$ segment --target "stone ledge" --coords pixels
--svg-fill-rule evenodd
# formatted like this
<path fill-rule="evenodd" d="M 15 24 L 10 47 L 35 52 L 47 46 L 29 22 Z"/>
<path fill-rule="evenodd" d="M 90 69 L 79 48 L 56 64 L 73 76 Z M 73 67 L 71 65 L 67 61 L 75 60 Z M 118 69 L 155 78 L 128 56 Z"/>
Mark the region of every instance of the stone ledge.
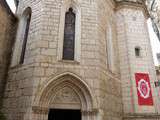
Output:
<path fill-rule="evenodd" d="M 44 107 L 36 106 L 32 106 L 32 109 L 33 113 L 38 114 L 48 114 L 48 113 L 50 109 L 49 107 Z M 92 110 L 81 110 L 81 113 L 84 115 L 94 114 L 98 114 L 99 112 L 99 110 L 98 109 L 94 109 Z"/>
<path fill-rule="evenodd" d="M 136 113 L 134 114 L 124 114 L 123 118 L 124 120 L 127 119 L 160 119 L 160 114 L 156 113 L 146 113 L 148 114 L 142 113 Z"/>
<path fill-rule="evenodd" d="M 59 60 L 58 62 L 71 64 L 75 64 L 79 65 L 80 63 L 80 62 L 73 60 Z"/>
<path fill-rule="evenodd" d="M 141 3 L 129 1 L 118 1 L 117 3 L 116 1 L 116 6 L 123 6 L 121 5 L 125 6 L 123 5 L 129 6 L 142 7 L 146 7 L 145 3 Z"/>

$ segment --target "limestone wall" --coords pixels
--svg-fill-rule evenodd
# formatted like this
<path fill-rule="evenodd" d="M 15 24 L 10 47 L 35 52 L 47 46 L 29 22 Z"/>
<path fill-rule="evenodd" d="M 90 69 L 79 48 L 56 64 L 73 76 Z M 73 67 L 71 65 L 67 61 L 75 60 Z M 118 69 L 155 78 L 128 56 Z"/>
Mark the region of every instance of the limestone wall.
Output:
<path fill-rule="evenodd" d="M 24 64 L 19 64 L 19 58 L 23 41 L 20 36 L 22 34 L 17 34 L 14 50 L 17 51 L 13 53 L 12 62 L 13 64 L 10 66 L 7 84 L 5 91 L 5 97 L 3 106 L 3 110 L 6 115 L 8 120 L 48 120 L 49 109 L 54 108 L 81 109 L 82 115 L 82 120 L 122 120 L 122 118 L 127 119 L 132 119 L 132 112 L 135 119 L 139 119 L 138 117 L 137 113 L 155 113 L 158 111 L 156 104 L 152 107 L 138 107 L 134 73 L 137 72 L 146 72 L 150 74 L 151 83 L 153 90 L 154 102 L 157 103 L 156 95 L 154 91 L 154 68 L 153 63 L 146 23 L 146 17 L 142 9 L 139 5 L 130 7 L 122 6 L 117 9 L 115 2 L 108 0 L 27 0 L 21 0 L 19 4 L 17 15 L 20 21 L 21 21 L 23 13 L 28 6 L 32 9 L 32 13 L 30 26 L 26 49 Z M 63 35 L 64 29 L 64 16 L 69 7 L 72 7 L 77 14 L 76 19 L 78 22 L 78 28 L 76 24 L 76 40 L 78 40 L 75 49 L 79 52 L 76 52 L 76 58 L 74 61 L 62 60 Z M 107 54 L 108 55 L 106 50 L 108 34 L 107 33 L 109 27 L 110 25 L 113 51 L 111 62 L 112 61 L 113 69 L 108 68 Z M 138 45 L 141 49 L 141 57 L 135 59 L 134 47 Z M 22 29 L 19 21 L 18 33 Z M 67 101 L 68 103 L 64 105 Z"/>
<path fill-rule="evenodd" d="M 117 119 L 117 120 L 122 118 L 122 103 L 121 86 L 119 70 L 119 60 L 117 43 L 116 28 L 115 12 L 114 11 L 115 6 L 111 2 L 107 1 L 100 0 L 98 3 L 98 40 L 99 50 L 98 48 L 99 54 L 98 52 L 100 62 L 99 66 L 100 74 L 99 83 L 100 81 L 100 88 L 96 90 L 98 90 L 100 94 L 98 100 L 100 103 L 100 110 L 101 110 L 100 114 L 102 115 L 102 119 Z M 108 60 L 107 58 L 109 54 L 106 52 L 108 45 L 107 47 L 108 42 L 107 42 L 109 37 L 111 37 L 112 38 L 113 46 L 114 51 L 110 51 L 110 52 L 114 52 L 114 56 L 111 60 L 113 63 L 113 67 L 111 70 L 107 65 L 109 61 L 106 60 Z M 111 25 L 111 34 L 108 34 L 109 31 L 108 30 Z"/>
<path fill-rule="evenodd" d="M 37 108 L 38 101 L 36 100 L 39 96 L 41 92 L 45 86 L 54 81 L 57 76 L 65 74 L 65 75 L 72 74 L 81 78 L 81 82 L 86 84 L 92 93 L 93 94 L 94 108 L 90 111 L 85 111 L 84 116 L 88 116 L 93 118 L 94 115 L 98 119 L 114 119 L 121 120 L 122 111 L 121 92 L 120 87 L 118 55 L 116 48 L 117 48 L 115 28 L 114 11 L 114 4 L 110 1 L 96 1 L 80 0 L 76 1 L 66 0 L 47 0 L 43 1 L 37 0 L 24 0 L 19 2 L 18 14 L 20 20 L 23 12 L 27 7 L 31 7 L 32 13 L 31 21 L 28 39 L 27 43 L 27 47 L 25 59 L 23 65 L 13 64 L 9 70 L 9 74 L 8 81 L 5 93 L 4 108 L 5 113 L 9 120 L 17 120 L 28 119 L 26 120 L 38 119 L 36 120 L 42 119 L 47 120 L 48 114 L 48 110 L 53 106 L 47 106 L 49 107 L 42 110 L 38 110 L 38 114 L 33 112 L 33 108 Z M 63 18 L 63 11 L 67 5 L 72 7 L 76 7 L 81 14 L 80 22 L 81 24 L 81 31 L 80 35 L 81 39 L 81 47 L 80 53 L 78 53 L 80 57 L 79 61 L 67 61 L 59 59 L 59 54 L 63 54 L 59 50 L 60 42 L 62 36 L 61 25 L 64 20 L 61 23 L 61 18 Z M 110 21 L 113 28 L 113 42 L 115 50 L 114 59 L 115 57 L 115 71 L 111 71 L 107 68 L 106 59 L 105 42 L 106 28 L 102 25 L 107 25 Z M 21 41 L 17 38 L 15 48 L 18 46 Z M 103 11 L 106 15 L 104 18 Z M 12 61 L 14 63 L 18 63 L 16 60 L 16 62 Z M 105 9 L 101 9 L 102 6 Z M 18 54 L 14 56 L 18 56 L 19 52 Z M 86 117 L 82 118 L 85 119 Z"/>
<path fill-rule="evenodd" d="M 139 119 L 144 119 L 142 118 L 146 115 L 142 113 L 148 113 L 148 115 L 155 113 L 155 114 L 159 112 L 158 103 L 159 105 L 158 96 L 154 85 L 154 81 L 156 80 L 155 72 L 152 55 L 151 51 L 151 47 L 148 34 L 147 23 L 147 19 L 142 9 L 135 8 L 137 9 L 130 9 L 130 7 L 125 7 L 127 8 L 119 9 L 117 12 L 117 26 L 118 38 L 119 48 L 120 62 L 120 66 L 122 86 L 123 110 L 124 108 L 124 117 L 130 119 L 136 118 Z M 136 83 L 135 78 L 135 73 L 145 73 L 149 74 L 151 85 L 154 102 L 154 106 L 142 106 L 138 104 L 138 99 Z M 138 57 L 135 56 L 135 47 L 139 45 L 140 49 L 141 55 Z M 147 119 L 150 119 L 153 118 L 148 116 Z M 131 117 L 129 116 L 133 116 L 133 118 Z"/>
<path fill-rule="evenodd" d="M 40 40 L 40 35 L 41 19 L 41 2 L 36 0 L 37 1 L 33 0 L 32 1 L 28 0 L 23 0 L 25 1 L 20 1 L 18 10 L 17 14 L 18 18 L 18 28 L 16 36 L 15 44 L 14 45 L 13 50 L 18 49 L 18 51 L 15 55 L 13 51 L 13 55 L 11 61 L 12 63 L 8 72 L 8 77 L 5 92 L 5 96 L 3 106 L 3 111 L 8 120 L 17 120 L 30 119 L 32 111 L 31 110 L 32 98 L 34 85 L 35 87 L 39 83 L 38 79 L 33 77 L 34 70 L 35 72 L 35 77 L 38 73 L 43 75 L 43 70 L 41 73 L 41 69 L 38 69 L 35 67 L 40 65 L 36 62 L 38 58 L 37 59 L 35 55 L 40 54 L 40 49 L 36 47 L 37 45 L 35 45 L 35 41 Z M 17 64 L 19 59 L 20 60 L 21 59 L 16 56 L 19 56 L 21 52 L 20 50 L 22 46 L 19 45 L 22 43 L 22 39 L 19 39 L 18 35 L 20 28 L 20 22 L 23 13 L 27 7 L 31 7 L 33 12 L 32 11 L 32 16 L 31 20 L 29 33 L 27 43 L 25 60 L 23 65 Z M 13 62 L 15 56 L 18 58 L 14 61 L 14 65 Z M 37 42 L 37 44 L 40 44 L 40 42 Z M 43 58 L 46 59 L 48 58 Z"/>
<path fill-rule="evenodd" d="M 2 96 L 4 87 L 5 87 L 7 73 L 9 62 L 10 64 L 10 60 L 12 49 L 12 48 L 14 41 L 16 30 L 16 19 L 12 13 L 7 5 L 7 3 L 3 0 L 1 1 L 0 2 L 0 19 L 1 17 L 0 22 L 0 99 Z"/>

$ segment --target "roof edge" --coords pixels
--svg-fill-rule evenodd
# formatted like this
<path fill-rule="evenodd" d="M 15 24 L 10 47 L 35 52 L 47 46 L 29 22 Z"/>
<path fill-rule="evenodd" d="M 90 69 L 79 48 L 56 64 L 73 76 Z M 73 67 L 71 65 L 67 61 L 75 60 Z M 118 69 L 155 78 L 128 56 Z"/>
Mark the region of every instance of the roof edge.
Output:
<path fill-rule="evenodd" d="M 15 17 L 14 13 L 12 12 L 7 2 L 5 1 L 7 0 L 0 0 L 0 3 L 1 5 L 5 10 L 8 14 L 14 17 Z"/>

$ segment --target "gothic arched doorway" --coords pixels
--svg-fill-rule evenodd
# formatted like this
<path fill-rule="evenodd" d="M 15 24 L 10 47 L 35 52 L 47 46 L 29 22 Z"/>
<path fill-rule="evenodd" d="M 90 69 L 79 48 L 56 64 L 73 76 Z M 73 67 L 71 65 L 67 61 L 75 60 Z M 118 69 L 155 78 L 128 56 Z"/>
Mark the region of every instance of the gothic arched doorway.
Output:
<path fill-rule="evenodd" d="M 70 74 L 66 73 L 64 74 L 59 76 L 49 82 L 48 83 L 42 90 L 36 99 L 36 103 L 34 107 L 33 108 L 33 112 L 34 120 L 51 120 L 51 118 L 55 118 L 52 120 L 63 120 L 63 117 L 59 117 L 62 116 L 66 116 L 66 118 L 70 116 L 66 114 L 70 114 L 70 115 L 74 113 L 75 116 L 72 115 L 73 119 L 79 120 L 95 120 L 97 111 L 95 109 L 95 103 L 92 95 L 91 92 L 87 86 L 83 81 L 78 78 Z M 67 118 L 71 120 L 73 120 L 71 118 Z"/>

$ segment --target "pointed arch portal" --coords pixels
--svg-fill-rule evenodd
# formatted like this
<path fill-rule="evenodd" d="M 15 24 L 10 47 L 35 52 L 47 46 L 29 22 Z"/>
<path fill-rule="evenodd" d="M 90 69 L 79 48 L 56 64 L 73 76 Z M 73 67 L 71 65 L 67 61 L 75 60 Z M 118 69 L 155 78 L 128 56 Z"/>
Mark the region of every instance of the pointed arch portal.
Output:
<path fill-rule="evenodd" d="M 70 74 L 67 73 L 50 80 L 51 81 L 47 83 L 38 94 L 33 107 L 33 119 L 36 120 L 49 120 L 53 118 L 55 119 L 53 120 L 61 120 L 61 118 L 58 118 L 58 115 L 63 116 L 69 117 L 70 115 L 68 114 L 73 114 L 73 112 L 75 116 L 71 116 L 75 119 L 80 120 L 95 120 L 95 119 L 97 112 L 95 105 L 94 98 L 93 100 L 93 95 L 91 92 L 91 91 L 87 85 L 78 78 Z M 67 118 L 70 119 L 72 118 Z"/>

